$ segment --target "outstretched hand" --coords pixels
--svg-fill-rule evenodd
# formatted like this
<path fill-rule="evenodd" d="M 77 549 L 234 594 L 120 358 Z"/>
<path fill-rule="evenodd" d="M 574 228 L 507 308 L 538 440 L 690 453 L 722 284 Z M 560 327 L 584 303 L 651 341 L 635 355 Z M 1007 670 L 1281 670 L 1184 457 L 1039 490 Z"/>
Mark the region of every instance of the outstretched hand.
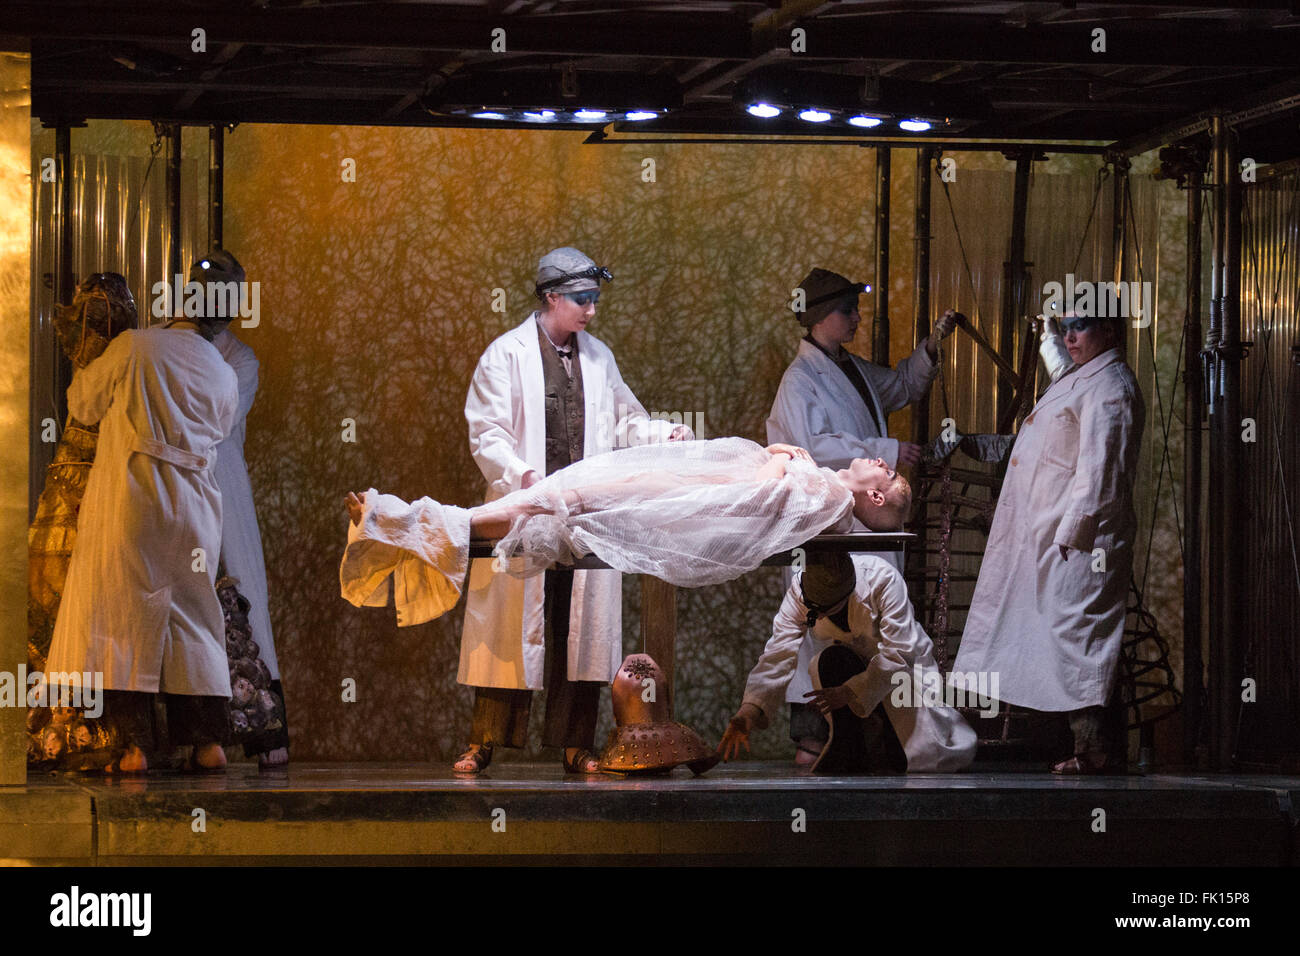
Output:
<path fill-rule="evenodd" d="M 352 524 L 359 525 L 363 517 L 364 509 L 365 491 L 360 494 L 349 492 L 345 501 L 347 511 Z"/>
<path fill-rule="evenodd" d="M 847 706 L 854 697 L 848 687 L 842 685 L 808 692 L 804 696 L 809 699 L 808 703 L 825 717 L 829 717 L 832 711 Z"/>
<path fill-rule="evenodd" d="M 750 752 L 749 737 L 753 724 L 752 718 L 742 706 L 742 710 L 732 717 L 717 750 L 723 760 L 728 762 L 739 755 L 742 745 L 746 752 Z"/>

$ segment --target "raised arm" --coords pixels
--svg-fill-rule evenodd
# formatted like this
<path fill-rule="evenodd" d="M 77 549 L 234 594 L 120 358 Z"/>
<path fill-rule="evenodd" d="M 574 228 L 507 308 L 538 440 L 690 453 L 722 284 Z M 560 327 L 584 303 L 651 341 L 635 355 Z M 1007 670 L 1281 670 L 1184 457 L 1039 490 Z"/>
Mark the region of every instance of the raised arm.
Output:
<path fill-rule="evenodd" d="M 120 334 L 111 341 L 100 356 L 85 367 L 77 371 L 67 391 L 68 408 L 73 417 L 86 424 L 94 424 L 100 421 L 110 406 L 114 392 L 126 374 L 132 349 L 133 332 L 127 331 Z"/>

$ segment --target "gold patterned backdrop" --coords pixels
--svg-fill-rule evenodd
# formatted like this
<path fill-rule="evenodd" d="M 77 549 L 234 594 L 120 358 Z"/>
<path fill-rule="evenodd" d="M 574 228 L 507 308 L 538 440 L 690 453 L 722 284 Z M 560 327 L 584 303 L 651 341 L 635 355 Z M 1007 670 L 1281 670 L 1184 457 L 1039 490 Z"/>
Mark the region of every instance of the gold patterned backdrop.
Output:
<path fill-rule="evenodd" d="M 281 658 L 296 757 L 447 759 L 465 742 L 471 694 L 455 682 L 460 611 L 425 626 L 398 630 L 390 612 L 353 609 L 338 597 L 337 567 L 346 521 L 341 504 L 345 490 L 373 486 L 408 498 L 427 495 L 465 505 L 481 500 L 484 484 L 469 454 L 463 406 L 471 371 L 486 344 L 532 311 L 531 282 L 539 255 L 558 245 L 576 245 L 614 271 L 591 331 L 611 346 L 629 384 L 649 411 L 703 413 L 706 436 L 738 434 L 761 440 L 772 395 L 798 340 L 798 328 L 786 309 L 789 293 L 813 263 L 869 276 L 872 251 L 872 153 L 852 148 L 582 145 L 583 134 L 298 127 L 240 127 L 227 140 L 226 242 L 261 286 L 262 324 L 240 333 L 262 359 L 262 391 L 249 419 L 247 452 L 267 549 L 273 619 Z M 745 675 L 765 642 L 779 597 L 779 573 L 768 569 L 723 587 L 680 593 L 676 704 L 678 717 L 715 740 L 740 699 Z M 626 581 L 626 650 L 637 650 L 639 588 Z M 782 731 L 770 731 L 758 751 L 786 750 Z M 358 682 L 357 702 L 343 703 L 340 683 L 349 676 Z M 342 442 L 345 418 L 356 422 L 356 443 Z M 494 289 L 505 290 L 505 313 L 492 311 Z"/>
<path fill-rule="evenodd" d="M 426 495 L 465 506 L 482 500 L 483 481 L 468 452 L 463 404 L 470 376 L 483 347 L 532 311 L 531 282 L 539 255 L 558 245 L 576 245 L 613 271 L 591 331 L 613 348 L 624 377 L 650 412 L 703 414 L 705 438 L 736 434 L 762 440 L 769 404 L 801 333 L 786 307 L 791 290 L 813 264 L 860 278 L 874 279 L 874 151 L 851 146 L 743 145 L 583 145 L 584 133 L 244 125 L 226 136 L 225 242 L 260 285 L 260 324 L 234 330 L 261 359 L 261 388 L 249 417 L 246 449 L 267 557 L 271 609 L 296 760 L 446 760 L 466 742 L 471 697 L 455 680 L 461 610 L 409 630 L 395 627 L 391 610 L 354 609 L 339 598 L 337 568 L 346 529 L 345 491 L 372 486 L 408 498 Z M 715 741 L 739 702 L 745 677 L 764 644 L 779 600 L 779 571 L 766 568 L 722 587 L 679 591 L 676 716 Z M 973 203 L 967 228 L 988 247 L 974 268 L 999 273 L 1011 203 L 989 186 L 1012 167 L 998 154 L 959 153 L 957 191 Z M 893 159 L 892 360 L 911 350 L 914 154 L 897 149 Z M 74 136 L 74 150 L 147 156 L 152 133 L 143 123 L 94 123 Z M 783 717 L 753 740 L 756 756 L 790 755 Z M 1162 582 L 1162 626 L 1176 638 L 1181 573 Z M 625 581 L 625 651 L 639 650 L 638 587 Z M 1091 161 L 1056 158 L 1050 173 L 1087 177 Z M 186 157 L 200 158 L 206 137 L 194 129 L 186 133 Z M 1181 324 L 1171 286 L 1160 287 L 1161 310 Z M 1177 248 L 1160 242 L 1161 270 L 1177 269 Z M 895 436 L 911 434 L 907 411 L 890 417 Z M 869 355 L 871 338 L 865 322 L 853 349 Z M 356 683 L 355 703 L 342 699 L 346 680 Z M 504 311 L 493 311 L 494 290 L 504 290 Z M 206 195 L 203 162 L 195 194 Z M 34 133 L 36 153 L 49 133 Z M 942 208 L 935 197 L 936 238 Z"/>

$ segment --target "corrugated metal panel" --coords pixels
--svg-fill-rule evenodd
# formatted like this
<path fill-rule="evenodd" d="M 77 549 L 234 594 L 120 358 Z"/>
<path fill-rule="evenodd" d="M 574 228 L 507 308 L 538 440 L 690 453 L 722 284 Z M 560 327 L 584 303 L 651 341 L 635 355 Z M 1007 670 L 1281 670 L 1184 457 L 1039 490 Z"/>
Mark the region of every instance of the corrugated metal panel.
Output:
<path fill-rule="evenodd" d="M 1128 358 L 1145 396 L 1147 413 L 1137 492 L 1139 527 L 1134 566 L 1148 607 L 1156 615 L 1161 633 L 1172 646 L 1171 660 L 1177 672 L 1181 662 L 1182 572 L 1177 513 L 1181 514 L 1182 398 L 1178 354 L 1183 325 L 1185 248 L 1167 239 L 1185 229 L 1185 201 L 1172 184 L 1138 174 L 1129 178 L 1132 200 L 1126 257 L 1125 280 L 1150 282 L 1154 312 L 1149 328 L 1129 329 Z M 1014 180 L 1012 172 L 963 172 L 960 187 L 934 182 L 932 197 L 932 319 L 951 306 L 977 320 L 981 333 L 994 344 L 999 337 L 1005 261 L 1008 255 Z M 1111 281 L 1111 180 L 1075 160 L 1076 172 L 1051 172 L 1052 167 L 1036 162 L 1030 184 L 1026 247 L 1029 273 L 1028 312 L 1042 310 L 1044 284 L 1053 281 Z M 968 336 L 958 332 L 945 350 L 941 396 L 938 384 L 931 405 L 930 435 L 939 434 L 945 414 L 951 416 L 962 433 L 996 431 L 997 369 Z M 950 600 L 955 610 L 951 630 L 960 633 L 985 537 L 971 530 L 954 532 Z M 1019 316 L 1014 329 L 1015 354 L 1019 353 L 1027 327 Z M 1046 374 L 1039 371 L 1038 392 L 1046 388 Z M 960 244 L 953 226 L 954 215 L 961 235 Z"/>
<path fill-rule="evenodd" d="M 72 154 L 73 271 L 77 280 L 95 272 L 112 271 L 124 274 L 135 298 L 142 326 L 163 321 L 150 315 L 153 284 L 165 278 L 167 249 L 166 228 L 165 151 L 158 154 L 145 184 L 148 157 Z M 56 191 L 53 183 L 41 182 L 38 175 L 34 195 L 32 255 L 32 439 L 30 472 L 29 517 L 33 514 L 55 446 L 41 440 L 42 421 L 57 417 L 59 403 L 52 386 L 58 351 L 52 325 L 55 296 L 52 277 L 55 259 Z M 200 165 L 191 159 L 182 161 L 182 262 L 187 269 L 205 240 L 196 210 L 199 206 Z M 40 170 L 40 159 L 52 152 L 53 132 L 46 132 L 34 140 L 33 169 Z"/>
<path fill-rule="evenodd" d="M 1242 705 L 1237 757 L 1245 762 L 1275 765 L 1300 760 L 1300 569 L 1297 520 L 1300 516 L 1300 371 L 1292 357 L 1292 348 L 1300 345 L 1300 172 L 1293 171 L 1247 187 L 1243 212 L 1242 340 L 1255 343 L 1242 368 L 1242 404 L 1244 416 L 1255 421 L 1255 441 L 1244 443 L 1244 526 L 1247 591 L 1239 599 L 1245 621 L 1243 675 L 1256 681 L 1257 701 Z"/>

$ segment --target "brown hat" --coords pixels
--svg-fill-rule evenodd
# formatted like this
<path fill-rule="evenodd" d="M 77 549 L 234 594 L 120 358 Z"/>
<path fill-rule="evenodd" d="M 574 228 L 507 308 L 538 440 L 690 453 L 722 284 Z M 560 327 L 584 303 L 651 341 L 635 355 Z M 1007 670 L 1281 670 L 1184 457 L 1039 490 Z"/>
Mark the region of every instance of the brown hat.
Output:
<path fill-rule="evenodd" d="M 635 654 L 626 657 L 612 685 L 612 700 L 617 727 L 611 732 L 599 760 L 600 770 L 610 772 L 666 772 L 684 762 L 697 776 L 718 763 L 719 756 L 690 728 L 670 720 L 668 714 L 666 678 L 659 666 L 646 654 Z"/>
<path fill-rule="evenodd" d="M 839 610 L 856 589 L 856 568 L 848 553 L 830 552 L 817 555 L 804 569 L 801 576 L 801 592 L 809 614 L 805 626 L 812 627 L 818 617 L 829 616 Z"/>
<path fill-rule="evenodd" d="M 851 298 L 856 302 L 856 297 L 872 289 L 868 283 L 851 281 L 839 274 L 820 268 L 814 268 L 799 284 L 805 295 L 804 311 L 795 313 L 795 317 L 804 328 L 811 328 L 835 310 L 842 302 Z"/>

